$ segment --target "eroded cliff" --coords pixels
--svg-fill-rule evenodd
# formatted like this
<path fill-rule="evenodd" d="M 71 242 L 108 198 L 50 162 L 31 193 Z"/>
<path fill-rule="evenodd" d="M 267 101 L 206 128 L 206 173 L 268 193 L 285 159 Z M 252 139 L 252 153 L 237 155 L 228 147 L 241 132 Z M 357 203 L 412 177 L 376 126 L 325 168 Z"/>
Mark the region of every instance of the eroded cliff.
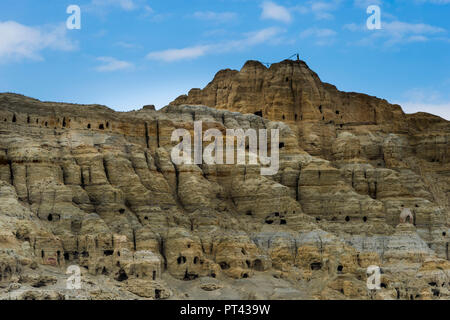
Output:
<path fill-rule="evenodd" d="M 302 62 L 284 61 L 269 68 L 251 60 L 240 71 L 222 70 L 204 90 L 194 89 L 158 112 L 150 108 L 125 113 L 116 112 L 103 106 L 48 103 L 14 94 L 0 94 L 0 297 L 7 299 L 44 298 L 61 299 L 138 298 L 163 299 L 215 298 L 243 299 L 448 299 L 450 283 L 449 241 L 450 167 L 448 159 L 450 128 L 449 122 L 428 114 L 405 115 L 400 107 L 367 95 L 341 92 L 324 82 Z M 275 176 L 262 176 L 258 165 L 175 165 L 171 159 L 171 134 L 177 127 L 193 131 L 195 121 L 203 121 L 203 129 L 280 129 L 280 169 Z M 66 290 L 66 268 L 73 264 L 82 269 L 82 289 Z M 367 266 L 380 265 L 382 272 L 381 290 L 367 290 Z M 406 209 L 410 209 L 412 216 L 399 217 Z"/>

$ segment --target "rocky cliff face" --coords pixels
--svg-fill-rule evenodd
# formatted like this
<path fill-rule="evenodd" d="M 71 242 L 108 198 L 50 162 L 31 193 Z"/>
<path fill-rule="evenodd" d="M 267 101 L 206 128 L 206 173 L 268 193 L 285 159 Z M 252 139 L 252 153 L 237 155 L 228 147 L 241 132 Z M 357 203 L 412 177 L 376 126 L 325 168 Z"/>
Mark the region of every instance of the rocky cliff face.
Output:
<path fill-rule="evenodd" d="M 362 94 L 341 92 L 321 80 L 304 62 L 284 61 L 269 68 L 251 60 L 240 71 L 222 70 L 204 90 L 194 89 L 158 112 L 148 106 L 138 111 L 119 113 L 102 106 L 49 103 L 13 94 L 0 94 L 0 297 L 4 299 L 96 299 L 103 298 L 188 299 L 192 298 L 245 299 L 450 299 L 450 280 L 449 244 L 450 208 L 449 122 L 428 114 L 405 115 L 399 106 Z M 175 165 L 170 158 L 172 131 L 181 128 L 193 131 L 195 121 L 202 121 L 205 129 L 280 129 L 280 169 L 275 176 L 261 176 L 259 165 Z M 81 268 L 82 288 L 75 290 L 66 290 L 67 268 L 74 265 Z M 381 290 L 368 290 L 366 270 L 373 264 L 382 269 Z M 411 212 L 400 219 L 406 208 Z"/>

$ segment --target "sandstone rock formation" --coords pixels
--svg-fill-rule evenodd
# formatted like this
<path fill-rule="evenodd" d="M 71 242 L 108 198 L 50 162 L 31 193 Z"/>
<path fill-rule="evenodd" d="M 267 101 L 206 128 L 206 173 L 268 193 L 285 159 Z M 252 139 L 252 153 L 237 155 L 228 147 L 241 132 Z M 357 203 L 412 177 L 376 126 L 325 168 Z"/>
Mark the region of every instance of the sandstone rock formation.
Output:
<path fill-rule="evenodd" d="M 362 94 L 340 92 L 334 86 L 324 83 L 305 63 L 287 60 L 267 68 L 258 62 L 248 61 L 240 71 L 222 70 L 204 90 L 194 89 L 159 111 L 149 105 L 138 111 L 120 113 L 103 106 L 43 102 L 16 94 L 0 93 L 0 299 L 398 299 L 450 299 L 450 293 L 450 206 L 449 121 L 424 113 L 407 115 L 396 105 Z M 170 154 L 175 143 L 171 141 L 172 131 L 181 128 L 194 132 L 194 121 L 203 121 L 203 129 L 253 129 L 276 128 L 280 130 L 280 169 L 275 176 L 261 176 L 259 165 L 190 165 L 173 163 Z M 367 269 L 372 264 L 382 269 L 381 290 L 369 290 L 366 285 Z M 82 285 L 80 289 L 67 289 L 67 267 L 80 266 Z"/>

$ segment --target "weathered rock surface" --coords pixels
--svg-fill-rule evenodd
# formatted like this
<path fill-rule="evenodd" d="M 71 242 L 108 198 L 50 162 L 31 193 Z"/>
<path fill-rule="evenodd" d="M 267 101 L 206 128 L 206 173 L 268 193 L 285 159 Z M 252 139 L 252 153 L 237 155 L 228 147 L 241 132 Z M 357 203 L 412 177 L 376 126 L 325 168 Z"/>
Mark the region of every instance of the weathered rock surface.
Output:
<path fill-rule="evenodd" d="M 0 94 L 0 298 L 7 299 L 425 299 L 450 299 L 450 275 L 450 205 L 449 122 L 428 114 L 405 115 L 400 107 L 377 98 L 355 93 L 345 93 L 324 82 L 302 62 L 284 61 L 269 68 L 251 60 L 240 71 L 222 70 L 204 90 L 195 89 L 158 112 L 150 105 L 138 111 L 122 113 L 100 106 L 42 102 L 16 94 Z M 203 121 L 203 130 L 280 128 L 280 169 L 275 176 L 261 176 L 259 165 L 177 165 L 171 161 L 171 132 L 182 127 L 193 133 L 195 121 Z M 367 290 L 367 267 L 372 265 L 382 267 L 381 290 Z M 68 290 L 66 269 L 74 265 L 81 269 L 82 289 Z"/>

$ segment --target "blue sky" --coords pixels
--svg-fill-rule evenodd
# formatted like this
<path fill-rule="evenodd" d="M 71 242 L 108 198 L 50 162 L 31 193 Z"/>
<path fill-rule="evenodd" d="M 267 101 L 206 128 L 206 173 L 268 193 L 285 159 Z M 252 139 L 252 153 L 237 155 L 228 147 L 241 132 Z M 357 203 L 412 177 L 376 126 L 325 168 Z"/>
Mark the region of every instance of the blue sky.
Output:
<path fill-rule="evenodd" d="M 450 119 L 450 0 L 331 0 L 309 1 L 275 0 L 192 0 L 188 1 L 114 0 L 1 0 L 0 5 L 0 92 L 16 92 L 43 100 L 103 104 L 121 111 L 139 109 L 147 103 L 161 107 L 194 87 L 204 88 L 218 70 L 225 68 L 240 69 L 247 60 L 253 59 L 265 62 L 278 62 L 297 52 L 322 79 L 337 86 L 340 90 L 361 92 L 384 98 L 393 103 L 400 103 L 406 112 L 426 111 Z M 81 8 L 81 30 L 66 29 L 67 7 L 74 4 Z M 381 9 L 381 30 L 367 30 L 366 21 L 370 15 L 366 12 L 368 5 L 378 5 Z"/>

